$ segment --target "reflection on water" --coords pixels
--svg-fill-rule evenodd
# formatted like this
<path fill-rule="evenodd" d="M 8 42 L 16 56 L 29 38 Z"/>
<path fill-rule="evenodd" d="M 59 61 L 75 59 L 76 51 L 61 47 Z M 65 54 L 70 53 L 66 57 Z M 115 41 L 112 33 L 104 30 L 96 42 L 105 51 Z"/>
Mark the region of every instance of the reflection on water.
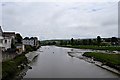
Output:
<path fill-rule="evenodd" d="M 41 54 L 35 58 L 31 63 L 32 69 L 29 69 L 24 77 L 25 78 L 115 78 L 119 77 L 119 76 L 115 74 L 101 68 L 85 61 L 81 59 L 75 58 L 76 57 L 71 58 L 68 54 L 69 51 L 73 51 L 73 49 L 68 48 L 64 48 L 53 46 L 45 46 L 40 49 L 40 50 L 44 51 L 39 53 Z M 83 52 L 85 52 L 85 50 L 75 49 L 74 50 L 74 51 Z M 81 54 L 83 53 L 79 53 L 77 54 Z"/>

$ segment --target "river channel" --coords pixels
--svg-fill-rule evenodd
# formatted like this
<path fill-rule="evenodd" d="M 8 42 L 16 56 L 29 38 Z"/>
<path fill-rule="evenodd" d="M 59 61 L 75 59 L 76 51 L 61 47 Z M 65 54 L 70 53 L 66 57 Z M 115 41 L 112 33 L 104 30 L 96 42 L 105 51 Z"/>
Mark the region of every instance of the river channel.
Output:
<path fill-rule="evenodd" d="M 72 57 L 68 55 L 68 52 L 72 50 L 80 52 L 84 52 L 89 50 L 80 49 L 76 49 L 60 47 L 52 46 L 43 46 L 36 52 L 39 52 L 39 54 L 30 64 L 30 65 L 32 68 L 33 69 L 28 69 L 28 71 L 27 71 L 25 76 L 23 77 L 26 78 L 116 78 L 120 77 L 116 74 L 99 67 L 91 63 L 89 63 L 83 60 L 84 59 L 75 58 L 77 57 Z M 79 53 L 80 55 L 82 54 L 80 53 Z"/>

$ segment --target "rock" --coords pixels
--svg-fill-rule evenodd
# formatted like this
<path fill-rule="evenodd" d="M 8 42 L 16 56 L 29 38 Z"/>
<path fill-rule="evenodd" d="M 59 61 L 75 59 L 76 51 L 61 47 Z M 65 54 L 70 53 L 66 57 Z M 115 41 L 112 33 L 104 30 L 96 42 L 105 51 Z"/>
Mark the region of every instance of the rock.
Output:
<path fill-rule="evenodd" d="M 30 67 L 29 65 L 29 69 L 32 69 L 31 65 Z"/>

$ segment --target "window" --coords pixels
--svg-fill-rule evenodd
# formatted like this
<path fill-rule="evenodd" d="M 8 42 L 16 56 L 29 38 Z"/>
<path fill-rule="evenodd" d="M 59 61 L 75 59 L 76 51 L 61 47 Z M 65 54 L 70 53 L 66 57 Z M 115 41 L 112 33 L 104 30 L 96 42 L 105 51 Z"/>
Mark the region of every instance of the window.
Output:
<path fill-rule="evenodd" d="M 5 43 L 7 43 L 7 40 L 5 40 Z"/>

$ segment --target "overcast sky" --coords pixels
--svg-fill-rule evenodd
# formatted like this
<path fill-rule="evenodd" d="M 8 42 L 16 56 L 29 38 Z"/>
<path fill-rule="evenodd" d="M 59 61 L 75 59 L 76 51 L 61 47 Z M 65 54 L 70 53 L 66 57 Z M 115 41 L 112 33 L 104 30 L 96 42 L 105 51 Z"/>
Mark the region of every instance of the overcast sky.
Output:
<path fill-rule="evenodd" d="M 85 1 L 87 2 L 77 2 L 78 0 L 72 1 L 74 0 L 69 0 L 72 2 L 67 2 L 66 0 L 62 0 L 60 3 L 58 0 L 58 2 L 54 0 L 53 2 L 45 1 L 47 2 L 41 2 L 35 1 L 37 2 L 32 2 L 34 0 L 30 0 L 31 2 L 25 2 L 21 0 L 15 0 L 19 2 L 6 2 L 10 0 L 4 0 L 4 2 L 0 3 L 0 4 L 2 7 L 2 14 L 0 13 L 1 17 L 0 24 L 0 26 L 1 24 L 4 31 L 13 31 L 21 33 L 21 34 L 23 37 L 30 36 L 28 37 L 35 36 L 39 37 L 40 40 L 51 39 L 62 39 L 81 38 L 94 38 L 99 35 L 102 37 L 107 37 L 118 36 L 118 0 L 99 0 L 104 2 L 95 2 L 95 0 L 93 0 L 90 2 L 89 2 L 86 0 Z"/>

